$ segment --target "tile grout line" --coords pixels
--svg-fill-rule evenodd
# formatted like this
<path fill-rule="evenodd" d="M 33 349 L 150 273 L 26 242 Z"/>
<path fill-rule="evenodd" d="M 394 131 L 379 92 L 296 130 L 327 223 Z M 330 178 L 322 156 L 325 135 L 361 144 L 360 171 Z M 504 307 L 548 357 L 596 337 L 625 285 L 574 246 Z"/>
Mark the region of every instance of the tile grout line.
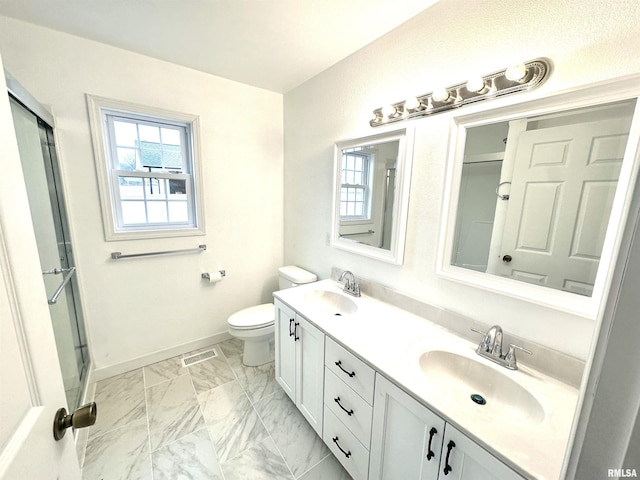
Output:
<path fill-rule="evenodd" d="M 238 383 L 251 408 L 250 412 L 256 415 L 267 436 L 258 445 L 262 445 L 265 449 L 264 441 L 270 441 L 275 448 L 272 452 L 274 461 L 278 457 L 284 464 L 292 480 L 297 480 L 302 478 L 325 461 L 333 454 L 330 452 L 298 476 L 293 473 L 292 468 L 286 460 L 272 433 L 265 423 L 256 406 L 262 402 L 268 402 L 275 398 L 277 393 L 282 393 L 278 385 L 270 394 L 264 394 L 273 388 L 267 382 L 267 388 L 262 388 L 263 375 L 269 382 L 278 381 L 270 377 L 269 370 L 263 370 L 258 367 L 247 367 L 242 364 L 242 352 L 231 355 L 225 353 L 219 343 L 206 348 L 216 348 L 219 357 L 224 358 L 223 362 L 231 372 L 232 380 L 210 388 L 202 393 L 222 387 L 234 381 Z M 222 480 L 227 478 L 222 467 L 223 464 L 235 459 L 250 449 L 246 449 L 222 463 L 204 415 L 204 405 L 199 401 L 194 374 L 198 373 L 189 366 L 179 368 L 177 373 L 173 364 L 167 363 L 165 368 L 161 368 L 156 371 L 147 369 L 148 365 L 140 368 L 143 378 L 145 416 L 132 423 L 142 426 L 142 422 L 146 420 L 148 455 L 146 462 L 150 469 L 150 475 L 148 480 L 152 480 L 162 474 L 161 470 L 154 471 L 154 454 L 164 448 L 179 443 L 187 434 L 153 451 L 150 424 L 151 415 L 150 406 L 150 393 L 146 390 L 162 385 L 162 390 L 167 394 L 166 384 L 188 374 L 190 384 L 192 388 L 191 393 L 197 404 L 197 410 L 204 422 L 203 428 L 207 430 L 206 437 L 216 462 L 217 468 L 213 475 L 220 475 Z M 122 426 L 108 430 L 95 437 L 97 439 L 109 433 L 125 428 L 131 424 L 127 424 Z M 163 373 L 171 375 L 178 373 L 183 368 L 187 371 L 172 378 L 166 378 Z M 183 354 L 173 357 L 179 360 L 189 354 Z M 197 429 L 187 435 L 198 433 L 203 429 Z M 234 352 L 237 350 L 233 344 L 229 350 Z M 149 382 L 158 380 L 160 378 L 160 382 L 150 385 Z M 237 356 L 241 360 L 237 366 L 235 361 Z M 209 385 L 205 382 L 201 386 L 205 388 Z M 234 358 L 234 365 L 231 364 L 230 358 Z"/>
<path fill-rule="evenodd" d="M 146 375 L 143 367 L 142 366 L 143 379 L 143 383 L 145 402 L 145 412 L 147 427 L 147 440 L 149 451 L 149 459 L 151 476 L 151 480 L 154 480 L 153 457 L 152 447 L 151 442 L 150 423 L 149 418 L 149 405 L 147 392 Z"/>
<path fill-rule="evenodd" d="M 281 450 L 273 438 L 271 431 L 267 427 L 258 411 L 255 407 L 255 404 L 259 402 L 269 398 L 274 397 L 277 392 L 274 392 L 254 402 L 251 396 L 249 396 L 245 388 L 242 384 L 238 379 L 240 385 L 248 399 L 252 408 L 257 416 L 263 427 L 267 433 L 269 438 L 273 444 L 285 465 L 290 473 L 292 478 L 295 480 L 296 478 L 290 466 L 284 457 Z M 234 374 L 237 378 L 237 376 L 234 369 L 229 365 Z"/>
<path fill-rule="evenodd" d="M 175 379 L 181 376 L 186 375 L 186 373 L 182 373 L 184 374 L 179 374 L 174 377 L 170 378 L 166 378 L 158 382 L 148 385 L 147 386 L 146 379 L 146 374 L 144 375 L 145 381 L 145 388 L 151 388 L 157 386 Z M 170 357 L 172 358 L 166 360 L 172 360 L 178 357 Z M 146 367 L 142 367 L 144 372 L 144 369 L 150 367 L 148 366 Z M 155 362 L 158 363 L 163 363 L 161 362 Z"/>
<path fill-rule="evenodd" d="M 329 450 L 329 453 L 324 457 L 310 467 L 300 475 L 297 480 L 301 478 L 319 465 L 328 458 L 334 454 Z"/>
<path fill-rule="evenodd" d="M 95 443 L 103 444 L 105 436 L 110 435 L 130 427 L 140 425 L 146 421 L 146 405 L 142 405 L 145 410 L 145 418 L 141 418 L 125 423 L 124 425 L 114 426 L 97 434 L 93 434 L 95 427 L 91 427 L 89 430 L 81 470 L 81 475 L 84 475 L 87 464 L 87 450 L 89 446 Z M 115 382 L 111 380 L 128 375 L 135 374 L 139 371 L 143 379 L 143 391 L 144 389 L 144 372 L 141 367 L 111 377 L 102 381 L 96 383 L 93 397 L 97 404 L 102 404 L 102 400 L 98 399 L 95 392 L 101 393 L 110 389 Z M 96 458 L 89 465 L 100 463 L 99 459 L 103 458 L 101 455 Z M 114 397 L 111 395 L 107 395 L 106 402 L 112 401 Z M 124 390 L 128 392 L 128 383 L 125 383 Z M 107 381 L 101 385 L 98 383 Z"/>
<path fill-rule="evenodd" d="M 296 477 L 293 473 L 289 465 L 277 444 L 273 438 L 269 430 L 266 426 L 261 416 L 255 407 L 253 399 L 247 392 L 246 388 L 239 379 L 238 375 L 229 362 L 228 356 L 221 351 L 227 363 L 243 392 L 249 401 L 250 405 L 266 432 L 270 441 L 272 442 L 284 464 L 291 475 L 292 479 L 296 480 Z M 275 396 L 275 392 L 262 398 L 259 401 Z M 234 458 L 242 454 L 242 452 L 235 456 Z M 242 356 L 242 353 L 236 356 Z M 226 461 L 232 460 L 230 458 Z M 243 365 L 241 360 L 241 365 Z"/>
<path fill-rule="evenodd" d="M 200 402 L 197 400 L 198 393 L 192 376 L 190 366 L 181 368 L 178 370 L 185 370 L 184 372 L 174 377 L 155 384 L 148 387 L 149 389 L 166 384 L 167 383 L 173 382 L 186 376 L 189 376 L 189 383 L 192 387 L 193 399 L 197 405 L 197 409 L 204 423 L 206 429 L 206 424 Z M 201 429 L 197 429 L 171 441 L 156 448 L 152 453 L 160 450 L 165 447 L 183 439 L 184 438 L 200 430 Z M 163 393 L 163 398 L 169 393 L 167 388 Z M 218 345 L 216 344 L 206 348 L 212 348 Z M 184 357 L 190 353 L 189 352 L 179 357 Z M 177 357 L 171 357 L 174 358 L 179 358 Z"/>
<path fill-rule="evenodd" d="M 123 429 L 139 423 L 142 424 L 142 423 L 147 421 L 148 420 L 142 418 L 138 420 L 133 422 L 128 423 L 124 425 L 112 428 L 106 431 L 96 435 L 91 436 L 88 441 L 93 441 L 98 439 L 108 434 L 110 434 Z"/>
<path fill-rule="evenodd" d="M 225 480 L 225 476 L 222 468 L 222 464 L 220 461 L 220 457 L 211 436 L 200 400 L 198 398 L 198 394 L 191 374 L 191 370 L 189 366 L 184 368 L 186 368 L 197 404 L 198 404 L 198 409 L 203 420 L 204 424 L 204 429 L 206 430 L 209 443 L 216 459 L 217 466 L 221 476 L 222 476 L 222 480 Z M 222 355 L 222 351 L 220 348 L 220 352 Z"/>
<path fill-rule="evenodd" d="M 270 431 L 266 426 L 262 418 L 258 412 L 253 404 L 251 404 L 258 418 L 262 424 L 270 439 L 288 470 L 290 472 L 292 479 L 296 480 L 297 477 L 294 475 L 292 470 L 274 439 L 273 439 L 272 435 Z M 275 393 L 271 395 L 272 397 Z"/>

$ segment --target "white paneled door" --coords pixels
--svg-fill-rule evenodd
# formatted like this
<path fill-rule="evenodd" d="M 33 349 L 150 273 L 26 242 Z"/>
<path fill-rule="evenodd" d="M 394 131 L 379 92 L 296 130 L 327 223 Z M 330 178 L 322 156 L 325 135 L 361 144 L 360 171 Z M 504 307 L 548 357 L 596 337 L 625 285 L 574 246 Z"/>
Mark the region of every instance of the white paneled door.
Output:
<path fill-rule="evenodd" d="M 498 274 L 537 284 L 585 295 L 591 295 L 602 250 L 621 165 L 627 140 L 628 125 L 622 120 L 608 120 L 525 131 L 519 137 L 508 209 L 502 242 Z"/>
<path fill-rule="evenodd" d="M 0 156 L 2 164 L 0 179 L 0 480 L 24 479 L 53 480 L 61 479 L 78 480 L 80 473 L 72 433 L 68 432 L 59 442 L 55 440 L 53 434 L 54 416 L 59 407 L 66 407 L 65 393 L 38 255 L 7 93 L 0 94 Z M 0 83 L 0 88 L 7 92 L 4 78 Z"/>

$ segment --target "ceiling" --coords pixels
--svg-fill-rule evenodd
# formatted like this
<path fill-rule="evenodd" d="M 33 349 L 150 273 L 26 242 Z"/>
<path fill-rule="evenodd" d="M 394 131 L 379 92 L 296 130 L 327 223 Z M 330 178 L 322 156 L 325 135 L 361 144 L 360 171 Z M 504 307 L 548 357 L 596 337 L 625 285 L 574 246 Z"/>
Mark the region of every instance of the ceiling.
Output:
<path fill-rule="evenodd" d="M 0 0 L 0 14 L 160 59 L 275 92 L 285 93 L 410 19 L 439 0 Z"/>

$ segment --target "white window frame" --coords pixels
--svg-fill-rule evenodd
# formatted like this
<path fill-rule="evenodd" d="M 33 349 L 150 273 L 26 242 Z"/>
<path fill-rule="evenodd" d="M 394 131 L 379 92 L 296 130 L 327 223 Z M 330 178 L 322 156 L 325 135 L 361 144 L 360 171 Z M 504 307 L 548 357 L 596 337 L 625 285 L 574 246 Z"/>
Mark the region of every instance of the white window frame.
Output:
<path fill-rule="evenodd" d="M 361 172 L 363 180 L 362 183 L 356 184 L 342 183 L 340 188 L 346 188 L 359 189 L 363 191 L 363 215 L 340 215 L 341 222 L 349 223 L 356 222 L 367 222 L 371 220 L 371 183 L 373 180 L 373 173 L 372 168 L 373 162 L 371 158 L 371 154 L 361 152 L 359 148 L 343 149 L 342 156 L 342 171 L 346 170 L 344 164 L 346 155 L 358 156 L 363 159 L 363 168 Z M 340 200 L 341 208 L 344 201 Z"/>
<path fill-rule="evenodd" d="M 106 241 L 201 235 L 205 235 L 202 176 L 200 161 L 199 116 L 186 114 L 87 94 L 87 100 L 91 126 L 104 231 Z M 164 123 L 171 125 L 185 127 L 185 153 L 189 155 L 188 170 L 180 173 L 173 173 L 158 171 L 149 172 L 122 170 L 118 169 L 113 157 L 115 151 L 114 140 L 110 133 L 114 130 L 109 127 L 110 117 L 119 117 L 139 122 Z M 189 221 L 184 224 L 154 223 L 124 225 L 120 197 L 119 180 L 121 176 L 135 177 L 139 178 L 182 179 L 186 180 L 186 191 L 189 207 Z"/>

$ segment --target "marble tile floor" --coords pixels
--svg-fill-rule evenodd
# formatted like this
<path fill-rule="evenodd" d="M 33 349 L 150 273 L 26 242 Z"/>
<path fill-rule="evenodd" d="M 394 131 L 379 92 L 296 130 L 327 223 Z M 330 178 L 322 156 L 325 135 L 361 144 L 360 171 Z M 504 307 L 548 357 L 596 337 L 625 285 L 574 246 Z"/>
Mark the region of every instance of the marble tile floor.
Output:
<path fill-rule="evenodd" d="M 98 420 L 90 429 L 83 467 L 83 480 L 351 480 L 349 476 L 275 381 L 273 363 L 258 367 L 246 367 L 241 362 L 242 343 L 235 338 L 215 345 L 218 356 L 185 368 L 177 357 L 97 382 L 95 400 L 98 406 Z"/>

